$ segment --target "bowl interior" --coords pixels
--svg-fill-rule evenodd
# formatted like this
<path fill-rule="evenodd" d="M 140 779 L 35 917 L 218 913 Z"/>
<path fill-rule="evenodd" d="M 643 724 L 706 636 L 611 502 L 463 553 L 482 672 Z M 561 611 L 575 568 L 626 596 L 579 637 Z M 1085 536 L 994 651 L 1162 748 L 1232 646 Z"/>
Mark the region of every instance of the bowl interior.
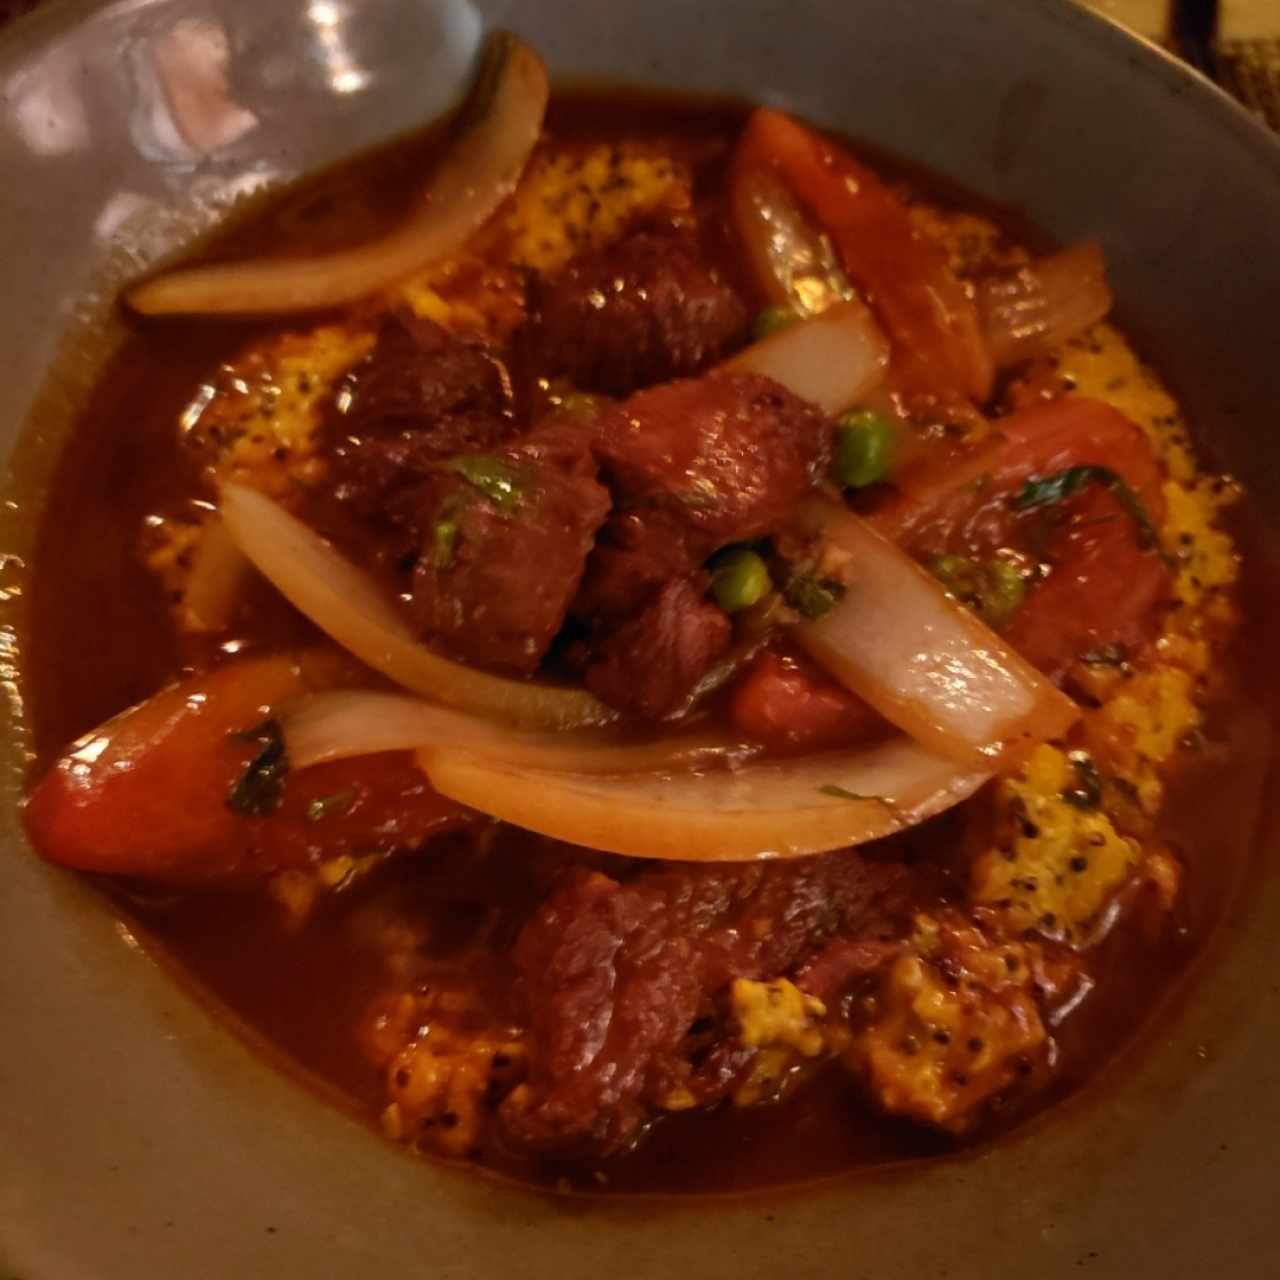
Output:
<path fill-rule="evenodd" d="M 1271 544 L 1280 507 L 1280 453 L 1270 429 L 1280 398 L 1274 302 L 1280 295 L 1280 146 L 1214 90 L 1091 15 L 1051 0 L 738 0 L 731 13 L 671 0 L 617 0 L 589 11 L 566 0 L 121 0 L 104 6 L 56 0 L 0 40 L 0 162 L 10 195 L 0 205 L 8 285 L 0 301 L 0 432 L 26 498 L 0 518 L 4 551 L 20 559 L 27 552 L 40 489 L 71 411 L 115 337 L 109 302 L 119 281 L 209 226 L 239 198 L 422 123 L 453 101 L 486 26 L 513 26 L 541 47 L 558 76 L 741 95 L 774 103 L 878 144 L 1028 214 L 1056 237 L 1102 239 L 1127 322 L 1176 388 L 1214 455 L 1254 490 Z M 866 1273 L 885 1280 L 1035 1274 L 1042 1277 L 1280 1273 L 1280 1242 L 1272 1228 L 1280 1097 L 1269 1084 L 1280 1043 L 1280 988 L 1273 978 L 1280 926 L 1280 884 L 1258 871 L 1186 1007 L 1159 1024 L 1149 1046 L 1106 1080 L 1015 1138 L 963 1158 L 735 1203 L 584 1203 L 544 1197 L 399 1157 L 361 1127 L 297 1089 L 197 1009 L 138 949 L 88 886 L 48 870 L 23 850 L 15 810 L 22 751 L 20 724 L 11 716 L 4 786 L 0 991 L 0 1267 L 26 1279 L 357 1275 L 382 1267 L 465 1278 L 520 1274 L 735 1277 Z M 1255 769 L 1240 781 L 1238 827 L 1271 852 L 1280 834 L 1267 742 L 1269 708 L 1257 708 Z M 184 125 L 165 86 L 165 61 L 178 48 L 221 87 L 224 106 L 203 131 Z"/>

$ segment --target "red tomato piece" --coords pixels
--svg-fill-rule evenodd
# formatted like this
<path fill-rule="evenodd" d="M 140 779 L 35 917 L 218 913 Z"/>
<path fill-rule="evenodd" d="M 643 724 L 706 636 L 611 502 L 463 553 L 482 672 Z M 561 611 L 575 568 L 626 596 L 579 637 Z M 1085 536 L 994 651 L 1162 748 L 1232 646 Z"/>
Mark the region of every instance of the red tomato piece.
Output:
<path fill-rule="evenodd" d="M 1149 639 L 1170 585 L 1170 574 L 1158 548 L 1148 545 L 1133 514 L 1114 493 L 1096 483 L 1051 506 L 1019 510 L 1014 500 L 1028 480 L 1046 478 L 1081 465 L 1106 469 L 1126 484 L 1158 529 L 1164 513 L 1160 469 L 1140 428 L 1103 402 L 1070 396 L 1019 412 L 995 423 L 992 435 L 978 446 L 923 458 L 895 478 L 897 492 L 870 514 L 871 521 L 922 560 L 943 553 L 986 559 L 1002 548 L 1018 552 L 1049 569 L 1046 578 L 1033 587 L 1006 632 L 1026 658 L 1048 673 L 1059 674 L 1083 652 L 1109 645 L 1134 647 Z"/>
<path fill-rule="evenodd" d="M 466 811 L 433 793 L 407 756 L 342 762 L 287 777 L 279 808 L 265 817 L 246 816 L 231 809 L 227 797 L 264 744 L 236 735 L 257 726 L 279 705 L 308 691 L 334 684 L 345 665 L 322 656 L 285 654 L 239 660 L 166 688 L 77 741 L 41 780 L 25 803 L 25 824 L 33 845 L 46 859 L 83 870 L 174 880 L 231 880 L 252 878 L 335 854 L 417 845 L 434 832 L 462 822 Z M 312 801 L 349 791 L 350 805 L 329 804 L 318 821 L 306 818 Z"/>
<path fill-rule="evenodd" d="M 771 652 L 761 655 L 739 683 L 730 702 L 730 716 L 736 727 L 749 737 L 773 749 L 809 751 L 846 745 L 871 735 L 883 722 L 866 703 L 805 660 Z"/>

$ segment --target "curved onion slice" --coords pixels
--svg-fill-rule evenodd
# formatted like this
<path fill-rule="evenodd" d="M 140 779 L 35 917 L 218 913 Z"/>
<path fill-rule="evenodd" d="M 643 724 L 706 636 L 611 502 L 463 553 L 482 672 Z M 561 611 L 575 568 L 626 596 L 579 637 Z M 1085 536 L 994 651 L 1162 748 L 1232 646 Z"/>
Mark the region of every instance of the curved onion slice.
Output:
<path fill-rule="evenodd" d="M 252 566 L 232 540 L 220 518 L 215 514 L 204 523 L 195 549 L 181 607 L 182 623 L 188 630 L 200 632 L 217 632 L 229 626 Z"/>
<path fill-rule="evenodd" d="M 976 301 L 987 344 L 997 366 L 1004 367 L 1031 358 L 1068 339 L 1105 317 L 1111 309 L 1112 301 L 1103 254 L 1097 243 L 1085 242 L 1040 259 L 1012 274 L 986 279 L 977 287 Z"/>
<path fill-rule="evenodd" d="M 725 370 L 767 375 L 832 416 L 856 403 L 882 383 L 889 364 L 889 345 L 870 312 L 861 302 L 850 300 L 833 305 L 815 316 L 796 322 L 769 337 L 756 342 L 719 367 Z"/>
<path fill-rule="evenodd" d="M 230 483 L 222 489 L 221 512 L 227 529 L 237 546 L 298 610 L 362 662 L 407 688 L 450 705 L 520 726 L 553 729 L 605 724 L 618 715 L 586 691 L 508 679 L 460 664 L 437 654 L 415 640 L 375 583 L 316 533 L 262 493 Z"/>
<path fill-rule="evenodd" d="M 827 545 L 824 557 L 845 587 L 844 597 L 819 619 L 796 627 L 795 638 L 826 668 L 885 717 L 927 747 L 968 766 L 991 768 L 1037 741 L 1058 737 L 1079 717 L 1077 707 L 902 550 L 859 517 L 832 503 L 814 500 L 801 513 L 804 524 Z"/>
<path fill-rule="evenodd" d="M 811 223 L 779 178 L 769 168 L 745 162 L 740 153 L 730 175 L 729 192 L 730 215 L 756 286 L 772 303 L 790 306 L 802 315 L 815 315 L 842 300 L 853 298 L 857 294 L 839 266 L 829 241 Z"/>
<path fill-rule="evenodd" d="M 501 34 L 491 44 L 484 69 L 463 114 L 466 123 L 433 173 L 406 223 L 365 245 L 309 258 L 273 258 L 172 270 L 131 289 L 125 297 L 129 305 L 143 314 L 236 314 L 297 312 L 346 304 L 377 291 L 457 249 L 493 213 L 514 188 L 539 137 L 548 95 L 547 71 L 537 53 L 513 35 Z"/>
<path fill-rule="evenodd" d="M 398 693 L 353 689 L 318 692 L 300 699 L 280 719 L 292 767 L 298 768 L 363 755 L 447 745 L 480 756 L 526 767 L 589 773 L 619 773 L 648 771 L 743 759 L 753 750 L 722 732 L 711 730 L 666 735 L 645 743 L 604 730 L 520 731 Z"/>
<path fill-rule="evenodd" d="M 594 849 L 633 856 L 688 861 L 720 861 L 803 856 L 882 838 L 953 806 L 973 793 L 990 775 L 963 769 L 901 736 L 867 749 L 747 765 L 742 769 L 619 777 L 533 770 L 449 750 L 421 751 L 418 760 L 438 793 L 532 831 Z"/>

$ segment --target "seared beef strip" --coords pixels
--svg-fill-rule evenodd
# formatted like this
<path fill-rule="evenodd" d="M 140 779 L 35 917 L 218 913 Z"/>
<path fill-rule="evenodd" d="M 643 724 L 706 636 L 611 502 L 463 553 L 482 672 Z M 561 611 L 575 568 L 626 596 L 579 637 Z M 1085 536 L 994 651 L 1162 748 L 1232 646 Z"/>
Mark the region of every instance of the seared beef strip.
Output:
<path fill-rule="evenodd" d="M 727 866 L 657 865 L 622 883 L 596 870 L 571 869 L 520 932 L 514 955 L 530 1029 L 529 1078 L 505 1100 L 499 1114 L 507 1140 L 517 1146 L 565 1154 L 608 1153 L 634 1144 L 671 1089 L 689 1078 L 689 1062 L 682 1049 L 691 1028 L 735 978 L 772 978 L 808 965 L 818 973 L 823 950 L 889 938 L 918 888 L 914 874 L 900 864 L 873 862 L 852 850 L 815 859 Z M 823 994 L 835 995 L 829 980 Z"/>

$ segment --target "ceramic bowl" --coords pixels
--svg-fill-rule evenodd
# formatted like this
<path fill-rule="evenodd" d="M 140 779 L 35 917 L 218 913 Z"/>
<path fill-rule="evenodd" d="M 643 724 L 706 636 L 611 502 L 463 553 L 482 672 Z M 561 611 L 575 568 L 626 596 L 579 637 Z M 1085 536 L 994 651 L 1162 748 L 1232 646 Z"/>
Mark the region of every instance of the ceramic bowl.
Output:
<path fill-rule="evenodd" d="M 1079 9 L 1049 0 L 477 0 L 124 0 L 102 6 L 55 0 L 0 38 L 0 261 L 0 439 L 26 480 L 23 500 L 4 509 L 3 593 L 14 608 L 42 483 L 78 397 L 115 336 L 109 303 L 117 282 L 209 226 L 239 197 L 427 121 L 454 100 L 486 26 L 513 26 L 539 45 L 557 76 L 736 94 L 774 103 L 876 143 L 1028 214 L 1055 237 L 1103 240 L 1126 322 L 1177 389 L 1217 459 L 1248 481 L 1269 520 L 1280 510 L 1280 333 L 1280 145 L 1225 98 L 1166 57 Z M 1279 1184 L 1280 878 L 1264 875 L 1280 834 L 1265 747 L 1239 781 L 1229 821 L 1261 851 L 1257 870 L 1191 988 L 1157 1017 L 1142 1043 L 1082 1094 L 1010 1139 L 958 1158 L 747 1200 L 607 1203 L 544 1196 L 399 1155 L 365 1127 L 301 1089 L 210 1017 L 141 952 L 89 884 L 45 867 L 24 848 L 14 819 L 22 734 L 12 720 L 0 845 L 0 1275 L 26 1280 L 320 1280 L 377 1276 L 642 1278 L 872 1277 L 876 1280 L 1280 1276 L 1274 1197 Z M 171 91 L 175 70 L 200 77 L 217 108 L 193 123 Z M 11 643 L 3 645 L 0 678 L 14 696 Z"/>

